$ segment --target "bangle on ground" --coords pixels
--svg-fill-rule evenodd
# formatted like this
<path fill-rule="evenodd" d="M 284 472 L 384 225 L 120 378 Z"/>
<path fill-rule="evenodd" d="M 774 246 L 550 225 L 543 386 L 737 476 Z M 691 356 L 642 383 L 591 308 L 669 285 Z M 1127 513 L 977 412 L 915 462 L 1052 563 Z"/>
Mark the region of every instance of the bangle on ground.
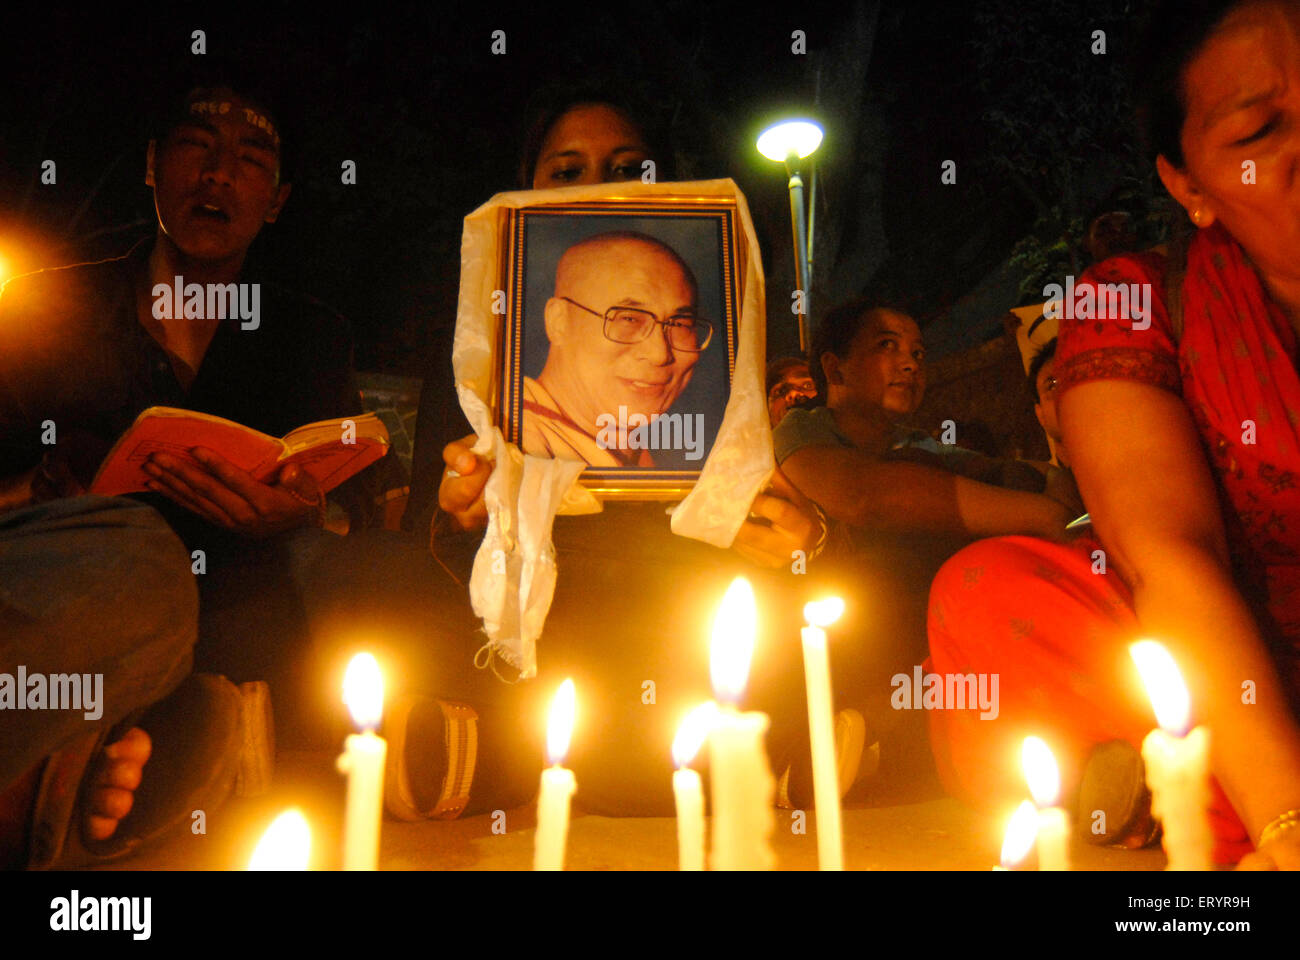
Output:
<path fill-rule="evenodd" d="M 1262 847 L 1288 830 L 1300 827 L 1300 808 L 1296 808 L 1284 812 L 1264 827 L 1261 832 L 1257 848 Z"/>

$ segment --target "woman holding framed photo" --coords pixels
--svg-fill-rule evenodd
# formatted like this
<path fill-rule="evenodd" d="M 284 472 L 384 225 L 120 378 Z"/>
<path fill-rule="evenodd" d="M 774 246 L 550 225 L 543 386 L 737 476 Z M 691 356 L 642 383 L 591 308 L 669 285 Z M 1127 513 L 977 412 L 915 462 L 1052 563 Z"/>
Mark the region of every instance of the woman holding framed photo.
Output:
<path fill-rule="evenodd" d="M 578 727 L 570 757 L 583 787 L 583 804 L 590 811 L 623 815 L 669 814 L 673 807 L 666 746 L 682 713 L 710 695 L 706 622 L 729 581 L 739 573 L 758 580 L 766 653 L 755 657 L 748 700 L 773 716 L 772 750 L 779 775 L 792 757 L 808 752 L 799 647 L 778 640 L 798 636 L 797 604 L 778 600 L 793 583 L 792 556 L 813 554 L 825 531 L 816 509 L 778 474 L 769 490 L 758 495 L 730 551 L 672 534 L 664 502 L 607 502 L 599 515 L 558 517 L 553 530 L 558 572 L 556 591 L 538 651 L 539 677 L 516 688 L 521 704 L 551 693 L 551 678 L 573 675 L 589 722 Z M 671 153 L 660 136 L 632 118 L 635 113 L 588 89 L 558 99 L 541 113 L 526 140 L 522 185 L 537 188 L 639 179 L 651 168 L 659 180 L 672 177 Z M 419 427 L 409 526 L 431 525 L 433 551 L 447 568 L 466 577 L 488 516 L 482 495 L 494 464 L 472 452 L 474 435 L 445 444 L 435 514 L 428 522 L 429 452 L 435 430 Z M 591 255 L 681 260 L 652 238 L 603 237 Z M 589 304 L 567 288 L 548 294 L 563 301 L 547 319 L 548 334 L 556 322 L 601 324 L 583 313 L 590 308 L 609 322 L 607 303 Z M 421 420 L 438 404 L 449 408 L 455 400 L 448 362 L 439 356 L 440 372 L 426 383 Z M 791 772 L 790 793 L 801 799 L 812 790 L 806 759 Z M 690 296 L 656 310 L 676 326 Z M 692 270 L 680 269 L 682 290 L 694 289 Z M 619 334 L 614 347 L 627 346 L 632 336 Z M 585 274 L 571 270 L 575 291 Z M 651 390 L 654 385 L 633 383 L 632 389 Z M 561 269 L 557 285 L 569 283 Z"/>

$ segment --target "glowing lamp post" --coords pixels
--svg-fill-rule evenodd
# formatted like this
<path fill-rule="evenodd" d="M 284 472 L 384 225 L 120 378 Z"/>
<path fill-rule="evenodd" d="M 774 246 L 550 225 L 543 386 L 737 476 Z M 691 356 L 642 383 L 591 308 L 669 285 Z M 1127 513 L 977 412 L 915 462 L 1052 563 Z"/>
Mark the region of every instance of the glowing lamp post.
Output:
<path fill-rule="evenodd" d="M 815 167 L 812 174 L 811 200 L 806 217 L 803 195 L 803 183 L 798 162 L 811 156 L 821 144 L 824 132 L 819 125 L 806 119 L 792 119 L 777 123 L 763 131 L 757 142 L 757 150 L 769 160 L 785 163 L 787 168 L 794 247 L 797 285 L 801 292 L 799 316 L 800 349 L 805 352 L 808 348 L 807 319 L 810 294 L 813 239 L 813 220 L 815 213 Z"/>

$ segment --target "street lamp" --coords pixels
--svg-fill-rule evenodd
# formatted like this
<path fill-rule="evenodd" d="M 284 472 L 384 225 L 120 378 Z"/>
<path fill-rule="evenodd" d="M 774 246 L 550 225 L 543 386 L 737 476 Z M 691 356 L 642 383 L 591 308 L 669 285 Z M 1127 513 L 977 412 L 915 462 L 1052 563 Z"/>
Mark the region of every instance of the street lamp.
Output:
<path fill-rule="evenodd" d="M 815 208 L 815 166 L 812 173 L 811 200 L 806 217 L 803 196 L 803 183 L 798 162 L 812 155 L 823 139 L 823 130 L 817 123 L 804 119 L 790 119 L 770 126 L 758 137 L 757 148 L 761 154 L 771 160 L 785 162 L 788 175 L 797 285 L 800 292 L 799 329 L 800 350 L 806 352 L 808 348 L 807 319 L 811 280 L 813 222 Z"/>

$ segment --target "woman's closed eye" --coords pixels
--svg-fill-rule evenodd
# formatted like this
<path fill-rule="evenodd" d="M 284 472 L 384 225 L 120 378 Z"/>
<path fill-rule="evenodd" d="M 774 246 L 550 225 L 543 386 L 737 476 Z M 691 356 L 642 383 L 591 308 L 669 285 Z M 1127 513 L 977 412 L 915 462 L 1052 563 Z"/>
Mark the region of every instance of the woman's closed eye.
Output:
<path fill-rule="evenodd" d="M 1236 147 L 1249 145 L 1262 139 L 1270 134 L 1278 125 L 1278 118 L 1274 117 L 1265 124 L 1257 129 L 1254 133 L 1233 142 L 1232 146 Z"/>
<path fill-rule="evenodd" d="M 582 176 L 584 168 L 581 166 L 570 166 L 553 169 L 549 175 L 550 179 L 563 182 L 571 182 L 577 180 Z"/>

